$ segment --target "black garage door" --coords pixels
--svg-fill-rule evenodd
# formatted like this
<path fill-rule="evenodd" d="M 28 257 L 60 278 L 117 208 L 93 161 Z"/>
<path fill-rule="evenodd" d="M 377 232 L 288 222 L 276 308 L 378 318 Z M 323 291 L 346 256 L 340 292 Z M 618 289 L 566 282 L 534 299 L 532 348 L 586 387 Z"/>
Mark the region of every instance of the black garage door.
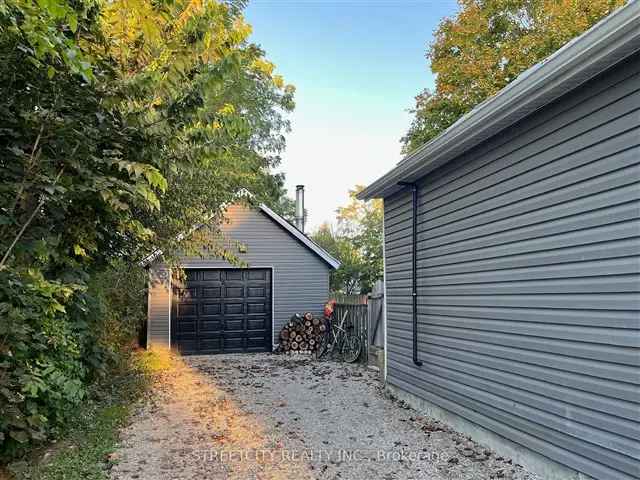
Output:
<path fill-rule="evenodd" d="M 171 326 L 172 346 L 184 354 L 202 354 L 270 351 L 272 346 L 271 323 L 271 269 L 185 269 L 185 278 L 173 280 L 173 292 Z"/>

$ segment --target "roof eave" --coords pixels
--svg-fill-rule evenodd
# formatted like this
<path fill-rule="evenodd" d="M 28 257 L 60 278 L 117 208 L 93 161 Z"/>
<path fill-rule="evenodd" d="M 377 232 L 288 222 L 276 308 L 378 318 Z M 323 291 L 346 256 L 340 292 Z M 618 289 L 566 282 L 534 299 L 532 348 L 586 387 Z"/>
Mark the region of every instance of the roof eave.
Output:
<path fill-rule="evenodd" d="M 513 82 L 466 114 L 441 134 L 406 157 L 393 169 L 360 192 L 356 197 L 362 200 L 389 196 L 402 188 L 398 183 L 415 181 L 522 119 L 636 52 L 640 50 L 640 0 L 631 1 L 564 46 L 541 62 L 524 72 Z"/>

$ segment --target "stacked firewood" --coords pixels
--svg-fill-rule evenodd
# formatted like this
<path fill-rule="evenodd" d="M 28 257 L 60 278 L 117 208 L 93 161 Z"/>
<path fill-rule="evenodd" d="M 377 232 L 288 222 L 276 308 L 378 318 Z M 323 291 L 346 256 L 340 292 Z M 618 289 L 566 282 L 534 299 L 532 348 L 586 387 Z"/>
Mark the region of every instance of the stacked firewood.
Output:
<path fill-rule="evenodd" d="M 319 346 L 326 330 L 326 325 L 324 320 L 318 317 L 314 317 L 312 313 L 307 312 L 303 315 L 296 314 L 292 316 L 290 321 L 280 330 L 278 352 L 315 352 Z"/>

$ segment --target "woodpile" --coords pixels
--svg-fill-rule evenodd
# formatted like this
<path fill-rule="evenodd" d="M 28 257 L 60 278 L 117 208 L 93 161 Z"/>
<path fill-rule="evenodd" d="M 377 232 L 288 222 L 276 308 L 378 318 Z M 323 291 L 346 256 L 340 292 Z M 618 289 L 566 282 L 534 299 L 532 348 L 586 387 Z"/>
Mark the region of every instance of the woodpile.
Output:
<path fill-rule="evenodd" d="M 307 312 L 303 315 L 297 314 L 293 315 L 287 324 L 280 330 L 278 352 L 299 353 L 311 353 L 317 350 L 321 342 L 327 327 L 325 320 L 314 316 L 311 312 Z"/>

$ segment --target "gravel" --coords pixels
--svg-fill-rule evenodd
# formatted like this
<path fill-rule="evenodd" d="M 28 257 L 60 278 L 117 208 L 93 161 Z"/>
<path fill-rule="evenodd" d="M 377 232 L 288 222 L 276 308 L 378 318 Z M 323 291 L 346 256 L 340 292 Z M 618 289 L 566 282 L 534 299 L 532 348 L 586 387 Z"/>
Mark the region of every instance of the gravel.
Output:
<path fill-rule="evenodd" d="M 160 480 L 195 479 L 342 479 L 346 480 L 375 479 L 481 480 L 490 479 L 539 480 L 536 476 L 439 422 L 425 417 L 385 393 L 376 373 L 360 366 L 313 360 L 308 357 L 265 354 L 190 357 L 175 360 L 172 368 L 158 380 L 153 392 L 138 408 L 130 425 L 122 432 L 121 445 L 110 473 L 113 480 L 146 479 Z"/>

